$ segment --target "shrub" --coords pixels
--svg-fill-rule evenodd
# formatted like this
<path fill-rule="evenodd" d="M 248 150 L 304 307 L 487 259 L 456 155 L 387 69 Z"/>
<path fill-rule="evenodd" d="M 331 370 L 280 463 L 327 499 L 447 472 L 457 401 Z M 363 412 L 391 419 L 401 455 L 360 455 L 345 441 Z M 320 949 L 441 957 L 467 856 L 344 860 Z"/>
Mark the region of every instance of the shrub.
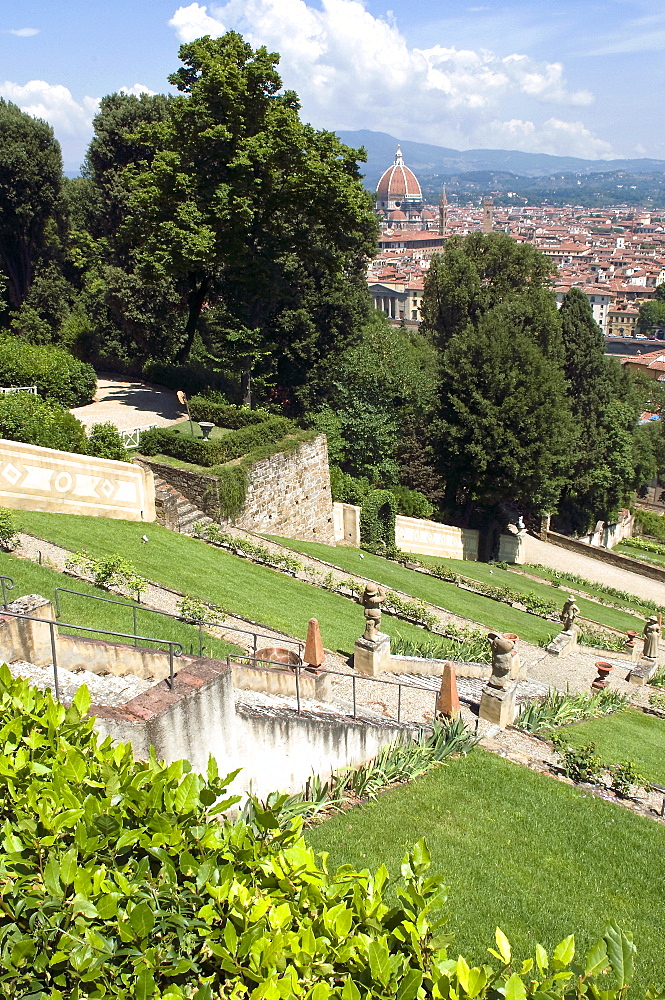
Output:
<path fill-rule="evenodd" d="M 301 820 L 280 823 L 279 809 L 253 802 L 243 818 L 231 823 L 223 813 L 239 800 L 227 794 L 231 776 L 222 779 L 211 757 L 205 779 L 182 760 L 165 766 L 154 758 L 134 762 L 130 745 L 100 739 L 87 712 L 91 701 L 84 686 L 68 708 L 0 668 L 0 725 L 5 739 L 0 805 L 5 822 L 0 849 L 2 880 L 0 987 L 3 996 L 55 1000 L 130 1000 L 195 1000 L 300 997 L 304 1000 L 413 1000 L 422 997 L 495 998 L 602 996 L 606 1000 L 622 1000 L 632 975 L 633 939 L 612 923 L 573 972 L 574 938 L 565 938 L 550 956 L 538 945 L 534 962 L 513 965 L 509 939 L 497 928 L 494 954 L 499 966 L 471 968 L 463 958 L 449 959 L 442 931 L 445 893 L 440 879 L 429 875 L 430 855 L 422 840 L 405 856 L 396 886 L 383 866 L 375 875 L 346 866 L 332 874 L 301 838 Z M 437 741 L 444 757 L 458 733 L 444 730 Z M 386 765 L 398 774 L 404 763 L 397 753 Z M 595 977 L 610 968 L 617 984 Z"/>
<path fill-rule="evenodd" d="M 199 599 L 185 596 L 180 599 L 178 608 L 179 614 L 182 618 L 199 624 L 215 625 L 219 625 L 226 615 L 226 611 L 220 606 L 209 604 Z"/>
<path fill-rule="evenodd" d="M 371 485 L 368 479 L 360 477 L 356 478 L 344 472 L 337 465 L 330 465 L 330 474 L 332 498 L 334 502 L 346 503 L 360 506 L 364 498 L 371 490 Z"/>
<path fill-rule="evenodd" d="M 267 411 L 259 409 L 252 410 L 245 407 L 238 407 L 229 403 L 224 397 L 216 393 L 210 393 L 205 395 L 195 395 L 189 401 L 189 408 L 192 419 L 198 421 L 209 421 L 215 423 L 218 427 L 236 429 L 261 423 L 268 419 L 270 415 Z"/>
<path fill-rule="evenodd" d="M 663 544 L 646 539 L 635 538 L 625 539 L 622 545 L 639 550 L 659 555 L 665 555 L 665 544 Z"/>
<path fill-rule="evenodd" d="M 6 551 L 12 550 L 17 544 L 19 529 L 14 511 L 0 506 L 0 547 Z"/>
<path fill-rule="evenodd" d="M 148 585 L 146 580 L 137 573 L 134 567 L 125 557 L 118 554 L 113 554 L 100 558 L 94 558 L 86 550 L 68 555 L 65 561 L 65 570 L 80 575 L 90 575 L 93 579 L 95 584 L 106 589 L 129 591 L 139 602 L 141 594 L 146 590 Z"/>
<path fill-rule="evenodd" d="M 370 546 L 382 544 L 387 548 L 395 546 L 395 521 L 397 504 L 394 495 L 387 490 L 372 490 L 363 500 L 360 513 L 360 530 L 361 544 Z"/>
<path fill-rule="evenodd" d="M 625 651 L 626 645 L 627 637 L 601 628 L 584 624 L 578 635 L 578 641 L 580 645 L 590 646 L 608 651 Z"/>
<path fill-rule="evenodd" d="M 635 515 L 635 524 L 639 533 L 651 536 L 665 541 L 665 517 L 657 513 L 644 510 L 638 510 Z"/>
<path fill-rule="evenodd" d="M 240 515 L 246 498 L 248 485 L 248 476 L 246 468 L 240 465 L 214 467 L 211 471 L 217 478 L 218 484 L 219 511 L 220 517 L 233 521 Z"/>
<path fill-rule="evenodd" d="M 576 783 L 584 782 L 593 784 L 598 781 L 602 773 L 603 765 L 601 760 L 596 753 L 595 744 L 591 743 L 580 746 L 566 746 L 557 740 L 556 744 L 563 768 L 567 776 Z"/>
<path fill-rule="evenodd" d="M 397 503 L 397 512 L 402 515 L 409 517 L 427 519 L 431 518 L 435 511 L 434 505 L 419 491 L 410 489 L 405 486 L 391 486 L 387 488 L 395 496 Z"/>
<path fill-rule="evenodd" d="M 608 688 L 590 693 L 581 693 L 576 695 L 551 689 L 545 697 L 532 700 L 524 703 L 515 722 L 516 727 L 535 734 L 547 734 L 557 727 L 591 718 L 601 717 L 622 710 L 629 703 L 627 696 Z"/>
<path fill-rule="evenodd" d="M 167 429 L 154 428 L 142 433 L 140 437 L 139 450 L 147 456 L 161 454 L 203 467 L 210 467 L 228 462 L 240 457 L 261 446 L 279 442 L 294 430 L 294 424 L 286 418 L 273 416 L 266 419 L 259 423 L 236 430 L 215 441 L 206 441 L 200 438 L 192 438 Z"/>
<path fill-rule="evenodd" d="M 110 422 L 93 425 L 88 436 L 88 453 L 96 457 L 121 461 L 130 462 L 130 457 L 123 440 L 117 427 Z"/>
<path fill-rule="evenodd" d="M 638 770 L 634 761 L 629 760 L 621 763 L 610 769 L 611 783 L 611 788 L 619 797 L 624 798 L 629 797 L 631 786 L 640 786 L 648 790 L 650 785 Z"/>
<path fill-rule="evenodd" d="M 151 359 L 143 365 L 143 377 L 147 380 L 174 390 L 182 390 L 189 396 L 199 393 L 210 388 L 232 393 L 236 392 L 236 386 L 222 375 L 194 362 L 187 365 L 179 365 L 161 362 Z"/>
<path fill-rule="evenodd" d="M 88 450 L 88 439 L 83 424 L 72 414 L 63 409 L 59 404 L 28 393 L 14 393 L 0 397 L 0 437 L 10 440 L 22 442 L 63 451 L 86 454 Z"/>
<path fill-rule="evenodd" d="M 36 386 L 40 396 L 59 403 L 66 408 L 82 405 L 91 401 L 96 390 L 96 374 L 91 365 L 80 361 L 61 348 L 50 346 L 36 346 L 8 336 L 0 338 L 0 385 L 5 387 L 26 386 Z"/>

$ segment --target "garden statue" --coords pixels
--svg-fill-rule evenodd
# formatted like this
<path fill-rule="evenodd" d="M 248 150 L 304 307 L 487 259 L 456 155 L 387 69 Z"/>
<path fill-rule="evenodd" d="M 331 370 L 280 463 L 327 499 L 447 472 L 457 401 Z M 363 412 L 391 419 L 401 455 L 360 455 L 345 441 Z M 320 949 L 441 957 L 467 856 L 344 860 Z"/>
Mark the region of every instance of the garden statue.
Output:
<path fill-rule="evenodd" d="M 504 689 L 514 672 L 516 656 L 514 639 L 491 631 L 487 636 L 492 650 L 492 674 L 488 682 L 492 687 Z M 519 659 L 516 666 L 519 667 Z"/>
<path fill-rule="evenodd" d="M 575 601 L 575 598 L 570 594 L 564 605 L 560 616 L 560 620 L 562 623 L 562 630 L 565 632 L 571 632 L 572 630 L 580 610 Z"/>
<path fill-rule="evenodd" d="M 650 659 L 657 660 L 658 658 L 659 642 L 661 630 L 657 616 L 650 616 L 648 619 L 643 631 L 644 640 L 643 657 Z"/>
<path fill-rule="evenodd" d="M 376 584 L 368 582 L 363 593 L 359 599 L 360 604 L 365 608 L 364 612 L 366 623 L 365 631 L 362 638 L 369 641 L 373 641 L 377 639 L 380 633 L 381 617 L 381 604 L 385 599 L 385 593 L 383 589 Z"/>

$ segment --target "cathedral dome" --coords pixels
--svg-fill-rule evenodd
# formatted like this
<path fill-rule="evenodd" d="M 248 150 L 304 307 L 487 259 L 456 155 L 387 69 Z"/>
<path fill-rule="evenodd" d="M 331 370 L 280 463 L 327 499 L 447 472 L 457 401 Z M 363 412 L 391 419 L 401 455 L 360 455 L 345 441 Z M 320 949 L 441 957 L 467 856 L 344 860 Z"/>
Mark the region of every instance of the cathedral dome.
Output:
<path fill-rule="evenodd" d="M 377 203 L 379 207 L 392 210 L 422 202 L 422 192 L 418 181 L 415 175 L 404 163 L 400 147 L 398 145 L 394 163 L 383 174 L 379 182 L 377 190 Z"/>

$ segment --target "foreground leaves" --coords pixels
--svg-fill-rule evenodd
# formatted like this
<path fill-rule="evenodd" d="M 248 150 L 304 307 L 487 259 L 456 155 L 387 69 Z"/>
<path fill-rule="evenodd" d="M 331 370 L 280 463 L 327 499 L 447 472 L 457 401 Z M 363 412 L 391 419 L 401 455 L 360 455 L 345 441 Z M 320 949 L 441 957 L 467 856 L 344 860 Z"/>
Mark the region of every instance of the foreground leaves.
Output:
<path fill-rule="evenodd" d="M 221 1000 L 280 1000 L 295 996 L 304 1000 L 476 1000 L 520 1000 L 564 997 L 618 1000 L 631 978 L 634 947 L 631 937 L 612 924 L 577 969 L 573 936 L 560 943 L 551 957 L 538 945 L 535 958 L 515 967 L 509 941 L 498 927 L 496 933 L 498 967 L 473 967 L 462 957 L 449 959 L 442 910 L 447 895 L 439 880 L 428 876 L 430 854 L 422 841 L 405 857 L 391 906 L 385 900 L 390 875 L 383 866 L 374 874 L 344 866 L 332 875 L 301 839 L 299 817 L 285 822 L 269 807 L 257 805 L 234 823 L 220 816 L 238 800 L 226 792 L 234 773 L 222 779 L 212 758 L 205 779 L 185 763 L 134 762 L 129 746 L 98 743 L 84 691 L 68 710 L 0 667 L 0 995 L 28 1000 Z M 613 973 L 597 985 L 591 977 Z"/>

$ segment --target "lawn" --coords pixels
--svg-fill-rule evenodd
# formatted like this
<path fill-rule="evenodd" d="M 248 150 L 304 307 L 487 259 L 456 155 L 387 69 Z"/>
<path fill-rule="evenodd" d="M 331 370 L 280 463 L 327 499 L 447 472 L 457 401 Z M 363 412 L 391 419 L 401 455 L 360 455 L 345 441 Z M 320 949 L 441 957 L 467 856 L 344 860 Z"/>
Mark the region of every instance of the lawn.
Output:
<path fill-rule="evenodd" d="M 307 633 L 308 620 L 313 617 L 319 620 L 324 646 L 350 654 L 365 625 L 361 609 L 345 598 L 314 587 L 190 537 L 176 533 L 158 525 L 67 514 L 52 514 L 25 511 L 19 515 L 22 529 L 74 550 L 86 549 L 96 556 L 120 553 L 127 556 L 141 575 L 153 581 L 210 602 L 255 621 L 304 639 Z M 420 639 L 424 632 L 417 627 L 384 615 L 382 629 L 390 635 L 400 634 L 407 638 Z M 150 539 L 146 545 L 140 542 L 144 533 Z"/>
<path fill-rule="evenodd" d="M 525 640 L 536 643 L 553 635 L 556 625 L 479 595 L 470 593 L 451 584 L 409 569 L 387 559 L 347 546 L 335 546 L 269 536 L 290 548 L 330 562 L 348 572 L 361 573 L 391 587 L 502 631 L 513 631 Z M 522 593 L 536 594 L 563 606 L 566 594 L 565 590 L 532 581 L 516 573 L 483 563 L 428 557 L 423 560 L 445 565 L 455 572 L 475 580 L 495 586 L 507 586 Z M 622 611 L 581 598 L 577 600 L 582 616 L 619 630 L 642 630 L 644 622 Z"/>
<path fill-rule="evenodd" d="M 634 933 L 638 949 L 634 995 L 642 995 L 648 981 L 665 982 L 663 943 L 665 936 L 665 830 L 659 824 L 479 749 L 416 781 L 379 796 L 378 801 L 336 816 L 305 834 L 314 849 L 329 852 L 329 867 L 349 864 L 374 870 L 385 862 L 393 879 L 399 875 L 401 860 L 409 847 L 424 836 L 432 855 L 432 872 L 443 876 L 449 887 L 449 930 L 455 934 L 451 957 L 462 953 L 477 964 L 490 959 L 485 949 L 493 944 L 495 926 L 500 926 L 513 944 L 520 959 L 532 954 L 536 940 L 550 948 L 573 932 L 579 949 L 585 951 L 611 919 Z"/>
<path fill-rule="evenodd" d="M 618 545 L 614 550 L 618 553 L 630 556 L 641 561 L 653 564 L 661 567 L 665 567 L 665 556 L 658 553 L 648 551 L 632 546 L 627 542 Z"/>
<path fill-rule="evenodd" d="M 548 567 L 525 564 L 520 568 L 528 573 L 546 580 L 555 580 L 557 576 L 557 571 Z M 653 613 L 653 609 L 645 606 L 637 595 L 626 595 L 626 605 L 647 617 Z M 592 595 L 604 596 L 604 592 L 601 586 L 593 581 L 587 581 L 570 585 Z M 566 580 L 560 579 L 560 592 L 565 592 L 567 585 Z M 620 600 L 613 597 L 612 600 Z M 519 572 L 518 569 L 512 572 Z"/>
<path fill-rule="evenodd" d="M 607 763 L 615 764 L 630 760 L 636 763 L 641 774 L 650 781 L 665 786 L 665 720 L 631 709 L 623 712 L 574 725 L 563 727 L 558 730 L 570 744 L 578 746 L 589 743 L 594 743 L 602 760 Z"/>
<path fill-rule="evenodd" d="M 199 653 L 199 633 L 197 628 L 150 612 L 130 599 L 120 598 L 90 584 L 9 554 L 0 552 L 0 575 L 12 577 L 16 587 L 7 593 L 9 601 L 27 594 L 39 594 L 53 601 L 55 587 L 63 587 L 99 597 L 123 600 L 137 608 L 137 633 L 149 638 L 169 639 L 181 643 L 184 653 Z M 88 625 L 93 628 L 108 629 L 112 632 L 133 633 L 133 614 L 131 609 L 63 593 L 61 597 L 61 621 L 76 625 Z M 236 645 L 215 638 L 203 632 L 203 653 L 218 658 L 239 651 Z M 72 630 L 71 634 L 120 642 L 129 641 L 110 635 L 104 636 Z"/>

